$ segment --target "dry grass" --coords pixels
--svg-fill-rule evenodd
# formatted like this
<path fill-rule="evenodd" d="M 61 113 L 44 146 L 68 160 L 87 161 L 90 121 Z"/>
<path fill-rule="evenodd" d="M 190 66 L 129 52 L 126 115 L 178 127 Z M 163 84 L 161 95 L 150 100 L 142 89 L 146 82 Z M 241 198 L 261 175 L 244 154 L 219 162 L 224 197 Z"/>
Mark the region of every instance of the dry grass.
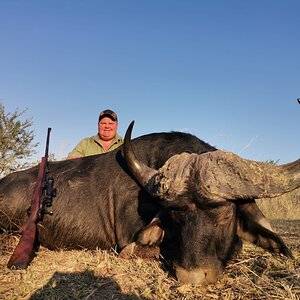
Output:
<path fill-rule="evenodd" d="M 233 299 L 286 300 L 300 300 L 300 191 L 299 189 L 287 195 L 273 200 L 262 200 L 256 201 L 268 219 L 273 219 L 272 226 L 280 235 L 292 251 L 295 259 L 290 259 L 280 256 L 274 256 L 250 244 L 245 244 L 243 252 L 236 258 L 230 261 L 225 270 L 223 278 L 218 283 L 203 287 L 188 285 L 180 285 L 167 269 L 162 261 L 143 260 L 139 258 L 130 260 L 118 258 L 114 251 L 54 251 L 41 248 L 37 256 L 27 270 L 9 270 L 6 265 L 18 241 L 18 237 L 7 234 L 0 235 L 0 299 L 10 300 L 19 299 L 114 299 L 214 299 L 229 300 Z"/>
<path fill-rule="evenodd" d="M 258 200 L 257 203 L 260 208 L 264 213 L 268 219 L 272 219 L 295 220 L 300 220 L 300 189 L 298 189 L 293 191 L 282 196 L 271 199 L 266 199 Z"/>
<path fill-rule="evenodd" d="M 15 299 L 261 299 L 300 299 L 300 221 L 276 221 L 273 225 L 280 233 L 291 249 L 295 257 L 294 261 L 280 256 L 274 256 L 247 243 L 242 253 L 239 257 L 229 262 L 223 278 L 217 283 L 203 288 L 191 285 L 180 285 L 164 268 L 162 262 L 138 259 L 128 260 L 121 259 L 112 251 L 64 251 L 54 252 L 41 248 L 37 256 L 27 270 L 8 270 L 6 265 L 17 242 L 17 238 L 6 234 L 1 236 L 0 279 L 0 299 L 10 300 Z"/>

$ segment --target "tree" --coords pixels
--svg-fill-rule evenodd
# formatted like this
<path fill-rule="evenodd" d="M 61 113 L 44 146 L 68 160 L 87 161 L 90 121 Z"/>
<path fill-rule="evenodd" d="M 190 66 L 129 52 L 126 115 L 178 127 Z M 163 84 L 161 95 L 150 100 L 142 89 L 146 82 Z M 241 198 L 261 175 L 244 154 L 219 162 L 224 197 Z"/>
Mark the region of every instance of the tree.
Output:
<path fill-rule="evenodd" d="M 4 105 L 0 102 L 0 178 L 14 171 L 23 169 L 29 166 L 29 163 L 24 160 L 30 157 L 37 152 L 33 149 L 37 147 L 38 143 L 33 143 L 34 136 L 34 132 L 30 129 L 33 123 L 31 118 L 29 119 L 21 120 L 20 117 L 28 110 L 26 109 L 21 111 L 17 108 L 13 113 L 7 112 L 6 114 Z"/>

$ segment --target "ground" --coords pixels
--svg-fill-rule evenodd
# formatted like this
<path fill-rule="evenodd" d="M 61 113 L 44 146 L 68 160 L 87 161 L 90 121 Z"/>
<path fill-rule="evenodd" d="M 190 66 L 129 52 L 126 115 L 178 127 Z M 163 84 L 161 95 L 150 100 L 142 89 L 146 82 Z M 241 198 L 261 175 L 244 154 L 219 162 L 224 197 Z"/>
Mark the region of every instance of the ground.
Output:
<path fill-rule="evenodd" d="M 280 256 L 275 256 L 247 243 L 239 256 L 228 263 L 223 277 L 220 281 L 205 288 L 191 285 L 182 285 L 165 269 L 163 261 L 142 260 L 138 258 L 130 260 L 120 259 L 113 250 L 109 251 L 51 251 L 41 248 L 37 256 L 27 270 L 8 270 L 6 265 L 18 240 L 17 238 L 5 234 L 1 236 L 0 257 L 0 299 L 142 299 L 269 299 L 300 299 L 300 220 L 288 221 L 272 221 L 273 226 L 290 248 L 295 258 L 291 259 Z"/>

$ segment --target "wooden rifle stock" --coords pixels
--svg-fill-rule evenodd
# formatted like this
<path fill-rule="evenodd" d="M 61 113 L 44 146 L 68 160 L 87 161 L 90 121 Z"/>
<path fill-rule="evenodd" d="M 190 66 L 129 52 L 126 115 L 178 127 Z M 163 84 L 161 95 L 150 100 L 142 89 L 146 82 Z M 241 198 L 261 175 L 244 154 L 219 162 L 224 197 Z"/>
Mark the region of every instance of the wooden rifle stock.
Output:
<path fill-rule="evenodd" d="M 26 269 L 32 260 L 35 254 L 35 250 L 37 234 L 37 224 L 40 220 L 41 210 L 43 210 L 41 204 L 41 200 L 42 196 L 45 186 L 46 175 L 48 159 L 48 153 L 49 137 L 51 128 L 48 128 L 48 132 L 47 139 L 45 156 L 41 159 L 36 186 L 31 200 L 31 204 L 30 213 L 26 222 L 22 225 L 21 230 L 22 235 L 7 265 L 8 268 L 15 269 Z"/>

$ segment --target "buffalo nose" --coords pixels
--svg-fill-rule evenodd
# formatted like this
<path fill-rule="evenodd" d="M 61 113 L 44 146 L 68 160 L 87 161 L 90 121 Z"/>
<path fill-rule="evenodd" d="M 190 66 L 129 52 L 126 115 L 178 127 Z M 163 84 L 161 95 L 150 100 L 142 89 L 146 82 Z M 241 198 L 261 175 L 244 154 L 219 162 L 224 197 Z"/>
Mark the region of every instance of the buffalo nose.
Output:
<path fill-rule="evenodd" d="M 176 276 L 179 281 L 183 283 L 194 284 L 198 284 L 204 285 L 208 284 L 213 283 L 219 280 L 221 276 L 221 272 L 220 268 L 216 267 L 204 267 L 188 270 L 184 268 L 178 266 L 177 268 L 176 266 Z"/>

